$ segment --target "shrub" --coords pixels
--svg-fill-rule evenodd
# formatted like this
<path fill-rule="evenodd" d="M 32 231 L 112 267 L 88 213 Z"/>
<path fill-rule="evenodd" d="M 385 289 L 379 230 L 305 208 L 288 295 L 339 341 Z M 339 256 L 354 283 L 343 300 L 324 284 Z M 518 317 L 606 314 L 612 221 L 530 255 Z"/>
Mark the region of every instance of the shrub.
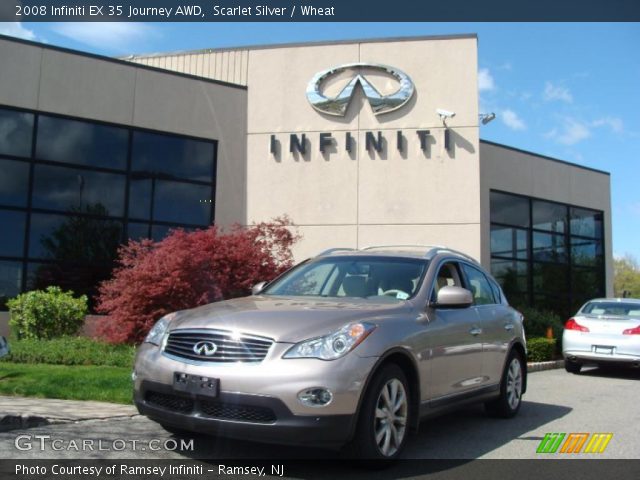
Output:
<path fill-rule="evenodd" d="M 564 323 L 559 315 L 551 311 L 545 310 L 541 310 L 531 307 L 516 307 L 524 315 L 524 325 L 527 336 L 536 337 L 545 337 L 546 335 L 547 327 L 552 327 L 554 339 L 562 336 L 563 328 Z"/>
<path fill-rule="evenodd" d="M 533 362 L 541 362 L 553 360 L 556 346 L 555 347 L 556 342 L 555 339 L 539 338 L 531 338 L 527 340 L 528 361 Z"/>
<path fill-rule="evenodd" d="M 140 343 L 153 324 L 162 316 L 171 312 L 191 308 L 224 299 L 247 295 L 252 285 L 260 281 L 272 279 L 292 265 L 291 247 L 298 237 L 290 231 L 288 218 L 277 218 L 271 223 L 262 223 L 244 228 L 236 226 L 225 232 L 214 226 L 204 230 L 186 232 L 180 229 L 174 230 L 165 238 L 157 243 L 150 240 L 131 241 L 119 250 L 119 264 L 114 270 L 112 279 L 105 282 L 100 286 L 97 310 L 110 316 L 101 324 L 98 334 L 111 343 Z"/>
<path fill-rule="evenodd" d="M 50 286 L 45 291 L 37 290 L 24 293 L 7 302 L 10 313 L 10 325 L 13 335 L 18 339 L 28 338 L 33 339 L 49 339 L 66 335 L 75 335 L 81 327 L 88 310 L 86 295 L 75 299 L 71 291 L 64 292 L 58 287 Z"/>
<path fill-rule="evenodd" d="M 1 360 L 14 363 L 39 364 L 76 365 L 88 365 L 121 367 L 132 368 L 135 352 L 135 347 L 128 345 L 115 345 L 90 339 L 85 337 L 63 337 L 49 340 L 25 339 L 11 342 L 11 353 Z"/>

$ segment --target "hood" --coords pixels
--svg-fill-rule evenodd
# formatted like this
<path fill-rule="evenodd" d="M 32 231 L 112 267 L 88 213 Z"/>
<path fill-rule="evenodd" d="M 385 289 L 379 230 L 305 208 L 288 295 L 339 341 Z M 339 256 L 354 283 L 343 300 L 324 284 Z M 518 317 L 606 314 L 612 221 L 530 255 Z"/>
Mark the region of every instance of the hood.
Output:
<path fill-rule="evenodd" d="M 307 298 L 295 297 L 265 296 L 257 295 L 214 303 L 188 310 L 178 312 L 170 326 L 170 330 L 189 328 L 211 328 L 227 330 L 236 330 L 242 333 L 269 337 L 278 342 L 293 343 L 329 333 L 351 322 L 364 321 L 374 321 L 378 318 L 388 316 L 395 312 L 409 310 L 412 306 L 407 302 L 366 299 Z"/>

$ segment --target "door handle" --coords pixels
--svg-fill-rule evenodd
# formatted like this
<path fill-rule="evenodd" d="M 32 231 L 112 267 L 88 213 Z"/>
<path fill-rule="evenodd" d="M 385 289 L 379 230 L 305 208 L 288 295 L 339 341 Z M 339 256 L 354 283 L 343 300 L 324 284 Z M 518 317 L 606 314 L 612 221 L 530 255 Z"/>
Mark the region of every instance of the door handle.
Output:
<path fill-rule="evenodd" d="M 476 336 L 481 334 L 482 333 L 482 329 L 478 327 L 473 327 L 469 332 L 471 335 Z"/>
<path fill-rule="evenodd" d="M 505 330 L 510 331 L 514 329 L 514 325 L 509 323 L 510 324 L 505 324 L 504 327 Z"/>

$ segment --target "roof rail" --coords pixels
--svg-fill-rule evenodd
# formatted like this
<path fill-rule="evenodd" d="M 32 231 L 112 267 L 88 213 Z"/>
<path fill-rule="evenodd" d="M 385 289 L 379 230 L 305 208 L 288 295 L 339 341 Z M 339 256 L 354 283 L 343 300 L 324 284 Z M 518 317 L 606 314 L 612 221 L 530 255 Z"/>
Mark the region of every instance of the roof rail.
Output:
<path fill-rule="evenodd" d="M 473 262 L 474 263 L 479 264 L 478 260 L 477 260 L 471 256 L 463 252 L 453 249 L 446 247 L 437 247 L 437 250 L 431 254 L 434 255 L 441 252 L 446 252 L 455 254 L 467 259 Z"/>
<path fill-rule="evenodd" d="M 413 244 L 400 244 L 396 245 L 372 245 L 364 247 L 360 250 L 382 249 L 391 248 L 419 248 L 432 249 L 437 248 L 442 249 L 442 248 L 446 249 L 447 247 L 439 245 L 435 245 Z"/>
<path fill-rule="evenodd" d="M 331 248 L 323 251 L 316 255 L 317 256 L 321 256 L 328 255 L 337 251 L 353 251 L 357 249 L 352 248 L 344 247 L 342 248 Z"/>

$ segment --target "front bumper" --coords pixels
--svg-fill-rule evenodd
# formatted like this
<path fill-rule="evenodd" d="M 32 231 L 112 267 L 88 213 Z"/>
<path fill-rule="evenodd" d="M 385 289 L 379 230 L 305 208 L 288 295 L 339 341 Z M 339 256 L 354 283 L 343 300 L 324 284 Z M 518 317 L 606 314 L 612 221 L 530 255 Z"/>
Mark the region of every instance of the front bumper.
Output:
<path fill-rule="evenodd" d="M 219 435 L 227 437 L 276 443 L 288 443 L 327 446 L 337 446 L 346 443 L 351 436 L 361 395 L 368 377 L 378 358 L 360 357 L 353 352 L 335 361 L 324 361 L 316 359 L 283 359 L 282 355 L 291 345 L 275 343 L 263 362 L 255 364 L 230 364 L 191 362 L 164 355 L 159 347 L 144 343 L 138 350 L 135 367 L 134 396 L 137 409 L 143 414 L 160 423 L 187 430 Z M 219 394 L 215 397 L 187 393 L 174 390 L 173 383 L 176 372 L 219 380 Z M 324 407 L 311 407 L 303 405 L 297 398 L 300 391 L 317 387 L 329 388 L 333 395 L 332 401 Z"/>
<path fill-rule="evenodd" d="M 280 444 L 310 445 L 336 448 L 345 444 L 351 435 L 355 415 L 301 416 L 294 415 L 280 400 L 270 397 L 222 392 L 214 399 L 201 396 L 192 396 L 175 391 L 171 386 L 143 380 L 134 394 L 135 403 L 140 413 L 159 423 L 181 429 L 230 438 Z"/>

